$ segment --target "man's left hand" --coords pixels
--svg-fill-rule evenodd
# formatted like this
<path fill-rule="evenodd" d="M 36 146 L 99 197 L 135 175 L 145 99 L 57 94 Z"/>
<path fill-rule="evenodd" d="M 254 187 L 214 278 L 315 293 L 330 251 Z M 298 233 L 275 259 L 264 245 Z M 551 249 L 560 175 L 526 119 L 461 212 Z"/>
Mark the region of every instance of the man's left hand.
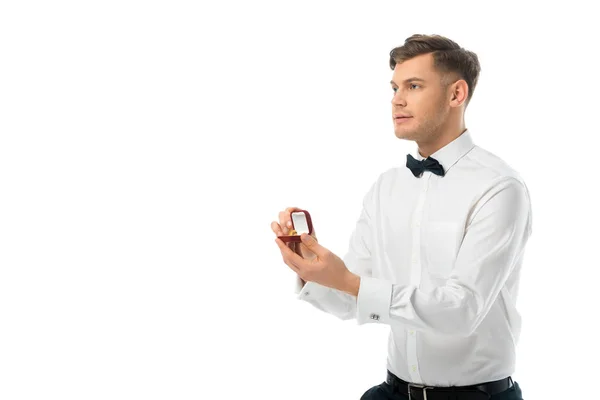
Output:
<path fill-rule="evenodd" d="M 311 259 L 305 259 L 297 254 L 278 238 L 275 240 L 280 249 L 284 261 L 299 277 L 305 281 L 312 281 L 328 287 L 340 290 L 348 293 L 357 296 L 360 282 L 360 277 L 348 270 L 342 259 L 318 243 L 314 238 L 304 232 L 301 236 L 301 242 L 316 256 Z"/>

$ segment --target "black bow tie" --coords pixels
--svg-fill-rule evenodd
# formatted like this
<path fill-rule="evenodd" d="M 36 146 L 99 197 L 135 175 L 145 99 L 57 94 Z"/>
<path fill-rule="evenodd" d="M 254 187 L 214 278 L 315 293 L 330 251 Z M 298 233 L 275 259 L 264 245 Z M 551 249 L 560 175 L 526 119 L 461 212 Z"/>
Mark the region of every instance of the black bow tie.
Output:
<path fill-rule="evenodd" d="M 429 157 L 421 161 L 417 160 L 411 155 L 407 153 L 407 160 L 406 165 L 411 171 L 415 177 L 420 177 L 424 170 L 429 170 L 433 173 L 437 175 L 444 176 L 445 172 L 443 167 L 435 158 Z"/>

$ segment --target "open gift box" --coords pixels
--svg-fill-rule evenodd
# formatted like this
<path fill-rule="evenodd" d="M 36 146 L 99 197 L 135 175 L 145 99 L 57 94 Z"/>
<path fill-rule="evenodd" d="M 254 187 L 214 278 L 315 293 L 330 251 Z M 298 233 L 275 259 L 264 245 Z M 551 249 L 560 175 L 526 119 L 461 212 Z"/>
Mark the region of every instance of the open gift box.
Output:
<path fill-rule="evenodd" d="M 291 213 L 292 227 L 290 231 L 290 235 L 286 235 L 278 236 L 279 239 L 286 243 L 291 242 L 301 242 L 301 234 L 303 233 L 312 234 L 313 228 L 311 218 L 309 212 L 305 210 L 299 210 Z"/>

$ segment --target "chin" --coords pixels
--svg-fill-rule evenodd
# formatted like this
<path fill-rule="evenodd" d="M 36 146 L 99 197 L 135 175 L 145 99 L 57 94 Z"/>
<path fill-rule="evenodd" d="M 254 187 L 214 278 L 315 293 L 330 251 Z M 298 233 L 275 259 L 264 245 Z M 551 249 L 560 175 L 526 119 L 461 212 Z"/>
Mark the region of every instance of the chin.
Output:
<path fill-rule="evenodd" d="M 396 129 L 395 132 L 395 136 L 400 139 L 413 140 L 414 140 L 412 133 L 413 133 L 412 130 Z"/>

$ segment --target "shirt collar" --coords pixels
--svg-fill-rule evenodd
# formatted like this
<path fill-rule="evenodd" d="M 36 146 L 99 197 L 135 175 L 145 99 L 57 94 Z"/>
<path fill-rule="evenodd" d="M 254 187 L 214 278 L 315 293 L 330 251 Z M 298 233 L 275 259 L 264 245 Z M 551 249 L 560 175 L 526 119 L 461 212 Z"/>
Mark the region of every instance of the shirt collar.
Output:
<path fill-rule="evenodd" d="M 451 142 L 439 149 L 429 156 L 439 161 L 446 172 L 461 158 L 474 147 L 474 143 L 468 128 L 463 133 Z M 413 152 L 414 158 L 420 161 L 425 158 L 419 154 L 418 147 Z"/>

